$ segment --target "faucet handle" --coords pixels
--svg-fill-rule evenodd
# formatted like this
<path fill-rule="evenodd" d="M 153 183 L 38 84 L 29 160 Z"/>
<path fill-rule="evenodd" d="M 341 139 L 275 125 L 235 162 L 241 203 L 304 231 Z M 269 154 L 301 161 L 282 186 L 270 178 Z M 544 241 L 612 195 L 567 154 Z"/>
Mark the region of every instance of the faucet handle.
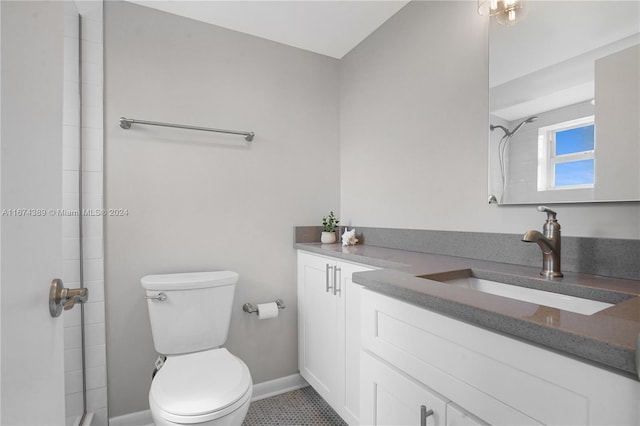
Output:
<path fill-rule="evenodd" d="M 546 212 L 547 214 L 547 221 L 556 221 L 556 212 L 548 208 L 547 206 L 542 205 L 537 207 L 537 211 L 542 212 Z"/>

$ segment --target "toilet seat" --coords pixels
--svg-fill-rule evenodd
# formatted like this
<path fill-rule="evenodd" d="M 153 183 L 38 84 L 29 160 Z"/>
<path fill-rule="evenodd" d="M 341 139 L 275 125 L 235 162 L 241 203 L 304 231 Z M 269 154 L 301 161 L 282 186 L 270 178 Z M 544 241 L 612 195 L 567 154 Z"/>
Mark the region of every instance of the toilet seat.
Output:
<path fill-rule="evenodd" d="M 168 421 L 176 423 L 199 423 L 220 418 L 236 410 L 250 399 L 252 392 L 252 383 L 249 369 L 241 360 L 230 353 L 224 347 L 190 354 L 169 356 L 152 381 L 149 397 L 151 408 L 155 413 Z"/>

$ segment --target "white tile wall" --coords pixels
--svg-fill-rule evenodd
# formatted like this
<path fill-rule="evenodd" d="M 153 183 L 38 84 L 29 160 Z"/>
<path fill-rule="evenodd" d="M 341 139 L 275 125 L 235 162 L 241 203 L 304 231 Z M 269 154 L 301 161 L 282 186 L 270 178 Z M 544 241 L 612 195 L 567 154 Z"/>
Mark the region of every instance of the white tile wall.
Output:
<path fill-rule="evenodd" d="M 66 2 L 65 25 L 65 79 L 63 121 L 63 209 L 79 211 L 79 185 L 80 135 L 82 135 L 83 185 L 83 209 L 103 209 L 103 121 L 103 45 L 102 0 Z M 105 340 L 103 217 L 84 215 L 83 222 L 84 286 L 89 290 L 89 302 L 84 305 L 85 345 L 85 367 L 88 411 L 94 412 L 93 425 L 107 425 L 106 349 Z M 80 309 L 76 308 L 64 312 L 65 382 L 67 425 L 74 424 L 83 411 L 82 396 L 82 373 L 81 322 Z M 64 272 L 63 279 L 67 287 L 78 287 L 80 282 L 79 229 L 78 216 L 63 217 L 63 242 Z M 76 101 L 80 76 L 78 69 L 79 51 L 78 10 L 82 16 L 82 105 Z M 82 124 L 78 119 L 81 110 Z"/>

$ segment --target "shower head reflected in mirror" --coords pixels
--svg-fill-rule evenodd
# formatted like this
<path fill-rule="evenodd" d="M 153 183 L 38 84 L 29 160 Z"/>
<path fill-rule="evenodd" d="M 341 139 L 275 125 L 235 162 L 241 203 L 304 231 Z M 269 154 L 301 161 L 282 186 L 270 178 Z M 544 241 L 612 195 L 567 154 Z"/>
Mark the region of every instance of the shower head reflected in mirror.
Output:
<path fill-rule="evenodd" d="M 491 132 L 497 128 L 502 129 L 505 134 L 505 136 L 510 137 L 514 135 L 524 124 L 527 124 L 535 121 L 539 118 L 536 116 L 532 116 L 527 118 L 522 121 L 516 126 L 511 130 L 508 129 L 501 125 L 495 125 L 491 124 L 490 127 Z"/>
<path fill-rule="evenodd" d="M 519 123 L 511 130 L 501 125 L 496 125 L 490 124 L 490 130 L 501 129 L 504 133 L 498 144 L 498 153 L 501 176 L 502 184 L 502 193 L 500 196 L 500 203 L 502 203 L 506 186 L 506 174 L 505 153 L 508 143 L 514 134 L 526 124 L 531 123 L 537 120 L 538 116 L 532 116 L 523 120 Z"/>

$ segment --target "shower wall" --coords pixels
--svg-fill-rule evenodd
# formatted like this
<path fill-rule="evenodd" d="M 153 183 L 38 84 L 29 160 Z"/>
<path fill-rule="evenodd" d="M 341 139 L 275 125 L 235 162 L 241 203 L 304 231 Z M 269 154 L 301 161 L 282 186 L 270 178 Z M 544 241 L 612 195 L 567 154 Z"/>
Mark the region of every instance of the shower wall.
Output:
<path fill-rule="evenodd" d="M 93 425 L 108 425 L 106 375 L 103 252 L 103 218 L 100 214 L 103 204 L 103 143 L 102 124 L 103 80 L 102 1 L 65 2 L 65 48 L 63 124 L 63 221 L 62 237 L 64 270 L 62 277 L 67 288 L 80 288 L 79 213 L 82 217 L 84 286 L 89 289 L 89 301 L 84 306 L 86 389 L 87 411 L 94 413 Z M 74 424 L 83 412 L 83 381 L 81 309 L 77 306 L 63 313 L 64 323 L 65 373 L 65 409 L 68 425 Z M 82 158 L 82 205 L 79 205 L 79 167 Z M 79 98 L 79 83 L 81 78 L 82 99 Z"/>

